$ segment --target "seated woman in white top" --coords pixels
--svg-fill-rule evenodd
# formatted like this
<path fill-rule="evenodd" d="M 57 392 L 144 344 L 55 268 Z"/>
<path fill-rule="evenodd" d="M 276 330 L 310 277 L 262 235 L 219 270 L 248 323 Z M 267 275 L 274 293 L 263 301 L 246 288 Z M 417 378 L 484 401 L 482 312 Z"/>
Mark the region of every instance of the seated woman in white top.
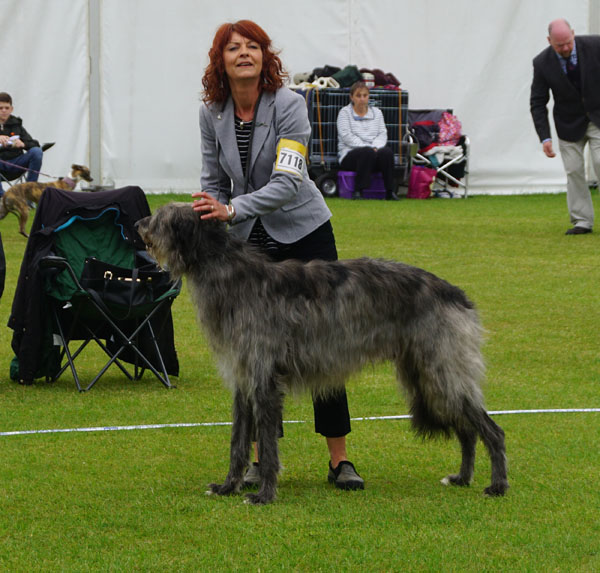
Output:
<path fill-rule="evenodd" d="M 351 103 L 341 109 L 337 119 L 338 141 L 338 159 L 342 170 L 356 172 L 353 199 L 360 198 L 363 190 L 368 189 L 371 184 L 371 173 L 376 172 L 382 172 L 387 199 L 391 198 L 394 185 L 394 178 L 393 174 L 394 160 L 393 152 L 387 145 L 387 131 L 382 112 L 377 108 L 369 105 L 369 89 L 363 81 L 357 81 L 350 87 L 350 97 Z"/>

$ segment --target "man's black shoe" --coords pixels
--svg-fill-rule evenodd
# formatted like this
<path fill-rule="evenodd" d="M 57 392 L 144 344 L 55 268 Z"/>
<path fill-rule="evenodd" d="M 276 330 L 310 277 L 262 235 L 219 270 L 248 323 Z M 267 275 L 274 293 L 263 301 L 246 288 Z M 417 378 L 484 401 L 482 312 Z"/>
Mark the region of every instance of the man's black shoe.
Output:
<path fill-rule="evenodd" d="M 592 232 L 592 229 L 590 228 L 583 227 L 579 226 L 575 226 L 575 227 L 568 229 L 565 234 L 568 235 L 574 235 L 587 234 Z"/>

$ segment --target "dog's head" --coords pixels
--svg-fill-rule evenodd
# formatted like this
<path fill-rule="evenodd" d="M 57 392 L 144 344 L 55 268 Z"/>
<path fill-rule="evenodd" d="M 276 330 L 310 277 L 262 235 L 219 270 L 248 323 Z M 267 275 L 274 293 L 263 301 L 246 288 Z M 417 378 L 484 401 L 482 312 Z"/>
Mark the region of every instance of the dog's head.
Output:
<path fill-rule="evenodd" d="M 179 277 L 193 269 L 201 269 L 211 258 L 221 255 L 226 248 L 228 237 L 224 224 L 216 221 L 204 221 L 200 219 L 200 214 L 193 210 L 191 203 L 178 203 L 174 202 L 161 207 L 152 215 L 136 222 L 136 230 L 145 244 L 149 253 L 157 260 L 161 267 L 168 269 L 174 277 Z"/>
<path fill-rule="evenodd" d="M 76 164 L 72 164 L 71 169 L 70 177 L 75 181 L 84 180 L 90 182 L 94 180 L 91 176 L 89 168 L 83 165 Z"/>

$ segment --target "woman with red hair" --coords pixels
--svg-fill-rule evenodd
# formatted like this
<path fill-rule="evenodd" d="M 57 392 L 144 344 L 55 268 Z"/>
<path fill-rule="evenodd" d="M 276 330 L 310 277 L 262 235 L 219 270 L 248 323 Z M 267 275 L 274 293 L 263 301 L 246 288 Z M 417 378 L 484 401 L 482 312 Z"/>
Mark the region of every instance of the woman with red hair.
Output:
<path fill-rule="evenodd" d="M 283 86 L 287 76 L 267 34 L 254 21 L 242 20 L 237 22 L 224 24 L 218 28 L 209 53 L 209 62 L 202 80 L 204 92 L 200 115 L 202 163 L 201 172 L 201 191 L 193 194 L 193 207 L 203 219 L 214 219 L 229 223 L 232 234 L 255 245 L 276 261 L 295 259 L 306 261 L 315 259 L 337 260 L 335 240 L 330 220 L 331 214 L 321 194 L 307 173 L 305 157 L 311 130 L 304 98 Z M 328 479 L 341 489 L 364 489 L 364 482 L 346 456 L 346 436 L 350 431 L 350 420 L 345 389 L 329 398 L 313 400 L 315 415 L 315 431 L 325 436 L 330 456 Z M 260 484 L 260 467 L 255 445 L 255 459 L 243 480 L 247 486 Z"/>

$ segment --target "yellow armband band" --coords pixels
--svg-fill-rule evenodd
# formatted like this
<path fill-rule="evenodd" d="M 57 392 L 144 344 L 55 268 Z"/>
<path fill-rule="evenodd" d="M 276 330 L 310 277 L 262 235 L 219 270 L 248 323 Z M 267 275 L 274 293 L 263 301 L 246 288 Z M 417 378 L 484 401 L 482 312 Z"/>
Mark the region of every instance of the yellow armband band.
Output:
<path fill-rule="evenodd" d="M 277 149 L 277 156 L 275 164 L 275 170 L 287 172 L 297 176 L 303 179 L 304 169 L 305 165 L 306 147 L 298 141 L 287 139 L 281 139 L 278 144 Z"/>

